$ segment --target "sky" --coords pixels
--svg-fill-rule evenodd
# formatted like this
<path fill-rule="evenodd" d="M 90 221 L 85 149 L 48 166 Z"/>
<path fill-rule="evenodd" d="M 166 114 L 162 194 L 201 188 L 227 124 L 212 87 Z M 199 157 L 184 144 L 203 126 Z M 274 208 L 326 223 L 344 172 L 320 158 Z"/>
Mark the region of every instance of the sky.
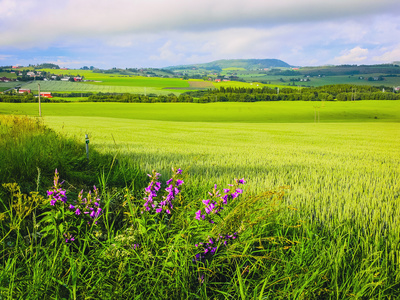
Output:
<path fill-rule="evenodd" d="M 203 63 L 221 59 L 280 59 L 294 66 L 305 66 L 390 63 L 400 60 L 400 0 L 281 0 L 277 1 L 257 0 L 112 0 L 0 0 L 0 66 L 13 65 L 27 66 L 48 62 L 57 64 L 61 67 L 78 68 L 89 66 L 100 68 L 136 68 L 145 67 L 160 68 L 174 65 Z"/>

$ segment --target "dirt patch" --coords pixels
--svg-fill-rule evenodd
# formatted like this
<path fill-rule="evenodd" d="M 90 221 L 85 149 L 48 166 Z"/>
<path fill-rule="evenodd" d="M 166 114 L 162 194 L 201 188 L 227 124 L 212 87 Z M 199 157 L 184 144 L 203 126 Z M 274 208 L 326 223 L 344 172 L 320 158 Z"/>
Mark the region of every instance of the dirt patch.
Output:
<path fill-rule="evenodd" d="M 189 81 L 189 86 L 192 88 L 214 88 L 214 86 L 211 82 L 205 81 Z"/>

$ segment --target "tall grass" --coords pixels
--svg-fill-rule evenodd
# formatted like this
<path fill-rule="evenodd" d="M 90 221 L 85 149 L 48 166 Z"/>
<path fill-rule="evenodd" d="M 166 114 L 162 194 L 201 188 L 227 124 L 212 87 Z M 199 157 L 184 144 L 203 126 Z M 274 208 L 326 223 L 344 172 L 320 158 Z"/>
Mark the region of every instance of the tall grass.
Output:
<path fill-rule="evenodd" d="M 41 120 L 22 116 L 0 115 L 0 183 L 18 182 L 23 192 L 34 191 L 43 191 L 53 182 L 53 175 L 56 168 L 64 174 L 64 178 L 69 184 L 78 188 L 98 183 L 101 176 L 112 185 L 128 185 L 136 178 L 144 178 L 133 161 L 129 162 L 119 159 L 118 155 L 102 154 L 91 148 L 89 161 L 86 156 L 84 140 L 79 142 L 76 138 L 63 136 L 46 127 Z"/>
<path fill-rule="evenodd" d="M 151 214 L 141 213 L 144 202 L 136 184 L 123 190 L 110 188 L 106 170 L 100 178 L 102 207 L 104 212 L 97 226 L 90 227 L 75 243 L 51 242 L 52 237 L 65 227 L 44 225 L 43 213 L 52 209 L 47 201 L 33 200 L 34 205 L 18 210 L 22 193 L 4 194 L 0 197 L 6 209 L 1 215 L 0 272 L 0 295 L 5 298 L 80 298 L 233 299 L 397 299 L 400 295 L 398 211 L 399 172 L 397 124 L 256 124 L 210 124 L 100 119 L 92 118 L 75 120 L 66 116 L 64 126 L 55 118 L 46 120 L 53 128 L 75 134 L 84 128 L 91 131 L 91 145 L 104 154 L 117 152 L 121 161 L 128 159 L 139 162 L 141 168 L 148 172 L 155 169 L 168 178 L 172 166 L 180 166 L 187 171 L 181 195 L 176 201 L 174 215 L 165 222 Z M 238 176 L 248 180 L 243 197 L 224 210 L 219 224 L 199 223 L 194 215 L 216 182 L 221 188 Z M 196 263 L 192 261 L 199 249 L 193 245 L 226 228 L 240 231 L 239 239 L 225 248 L 221 247 L 213 258 Z M 266 192 L 269 188 L 288 184 L 292 189 L 273 193 Z M 71 198 L 76 197 L 71 189 Z M 66 176 L 60 171 L 61 179 Z"/>

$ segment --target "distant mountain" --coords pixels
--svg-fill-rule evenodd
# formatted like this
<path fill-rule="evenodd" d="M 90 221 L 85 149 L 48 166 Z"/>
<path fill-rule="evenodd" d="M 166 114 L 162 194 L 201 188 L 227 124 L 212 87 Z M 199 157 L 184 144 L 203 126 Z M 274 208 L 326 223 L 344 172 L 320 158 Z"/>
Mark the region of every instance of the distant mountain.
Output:
<path fill-rule="evenodd" d="M 229 68 L 243 68 L 247 70 L 263 69 L 266 68 L 283 67 L 290 68 L 292 66 L 281 60 L 275 59 L 229 59 L 225 60 L 219 60 L 207 63 L 187 65 L 180 65 L 167 67 L 163 69 L 168 69 L 172 70 L 177 69 L 191 69 L 195 68 L 199 69 L 200 68 L 210 70 L 219 70 Z"/>

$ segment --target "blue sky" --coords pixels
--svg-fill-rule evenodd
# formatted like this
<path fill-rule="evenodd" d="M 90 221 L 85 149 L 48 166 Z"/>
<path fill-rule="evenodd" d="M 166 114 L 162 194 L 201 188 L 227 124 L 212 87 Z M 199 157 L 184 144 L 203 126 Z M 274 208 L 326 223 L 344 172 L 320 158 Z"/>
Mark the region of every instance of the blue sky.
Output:
<path fill-rule="evenodd" d="M 219 59 L 258 58 L 273 58 L 280 59 L 292 65 L 305 66 L 321 65 L 389 63 L 400 60 L 400 0 L 281 0 L 277 1 L 255 0 L 212 0 L 193 1 L 187 0 L 19 0 L 0 0 L 0 65 L 24 65 L 50 62 L 58 64 L 62 67 L 79 68 L 86 65 L 102 68 L 124 67 L 164 67 L 179 64 L 203 63 Z"/>

